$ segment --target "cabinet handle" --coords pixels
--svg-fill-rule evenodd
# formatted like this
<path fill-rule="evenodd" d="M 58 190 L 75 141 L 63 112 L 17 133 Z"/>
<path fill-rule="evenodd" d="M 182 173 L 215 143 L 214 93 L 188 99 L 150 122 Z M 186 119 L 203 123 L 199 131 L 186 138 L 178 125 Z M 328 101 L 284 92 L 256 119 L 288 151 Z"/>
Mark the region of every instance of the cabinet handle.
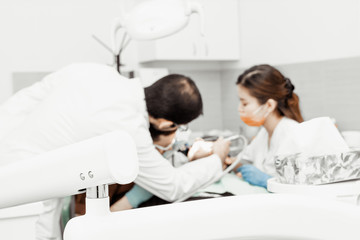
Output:
<path fill-rule="evenodd" d="M 209 50 L 207 42 L 205 42 L 204 45 L 205 51 L 205 55 L 208 56 Z"/>
<path fill-rule="evenodd" d="M 197 54 L 197 50 L 196 45 L 197 44 L 193 43 L 193 56 L 196 56 Z"/>

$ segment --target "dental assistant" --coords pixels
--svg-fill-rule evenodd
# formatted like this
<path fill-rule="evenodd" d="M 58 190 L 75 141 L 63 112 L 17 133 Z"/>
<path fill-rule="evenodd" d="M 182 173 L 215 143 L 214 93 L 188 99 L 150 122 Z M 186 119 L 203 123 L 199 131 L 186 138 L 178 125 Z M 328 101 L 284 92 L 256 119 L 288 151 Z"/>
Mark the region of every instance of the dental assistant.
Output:
<path fill-rule="evenodd" d="M 242 158 L 242 162 L 248 162 L 252 164 L 244 164 L 240 167 L 236 169 L 237 175 L 242 177 L 246 181 L 253 185 L 267 188 L 267 180 L 276 174 L 274 161 L 277 151 L 289 129 L 303 121 L 299 105 L 299 98 L 294 92 L 295 88 L 290 79 L 285 77 L 279 70 L 269 65 L 257 65 L 248 69 L 238 77 L 236 84 L 240 101 L 238 109 L 241 119 L 246 125 L 261 127 L 258 133 L 246 149 Z"/>

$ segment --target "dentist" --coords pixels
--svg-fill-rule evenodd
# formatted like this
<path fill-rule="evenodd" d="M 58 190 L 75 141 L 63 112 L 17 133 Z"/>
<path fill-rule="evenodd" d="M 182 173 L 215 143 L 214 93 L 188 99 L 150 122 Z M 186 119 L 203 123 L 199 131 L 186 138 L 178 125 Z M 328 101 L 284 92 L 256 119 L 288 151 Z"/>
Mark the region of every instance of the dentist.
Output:
<path fill-rule="evenodd" d="M 244 164 L 236 169 L 237 175 L 241 177 L 246 181 L 253 185 L 267 188 L 267 180 L 276 174 L 273 158 L 276 155 L 278 147 L 282 144 L 283 137 L 287 134 L 288 129 L 303 121 L 299 106 L 299 97 L 293 92 L 295 87 L 291 82 L 289 78 L 284 77 L 280 71 L 269 65 L 258 65 L 248 69 L 238 77 L 237 84 L 238 95 L 240 100 L 238 111 L 239 111 L 241 120 L 247 125 L 261 127 L 259 132 L 247 148 L 243 156 L 243 162 L 247 162 L 252 164 Z"/>
<path fill-rule="evenodd" d="M 145 89 L 141 85 L 139 80 L 122 77 L 115 69 L 104 65 L 83 63 L 71 65 L 47 76 L 41 81 L 17 93 L 0 107 L 0 166 L 15 161 L 25 159 L 42 153 L 116 130 L 125 130 L 132 136 L 136 144 L 139 163 L 139 174 L 135 183 L 155 195 L 168 201 L 174 201 L 192 191 L 208 181 L 218 177 L 222 172 L 222 168 L 229 149 L 229 141 L 218 141 L 214 146 L 213 155 L 185 165 L 175 169 L 155 148 L 149 130 L 154 129 L 166 133 L 175 132 L 179 126 L 188 123 L 202 114 L 202 101 L 200 93 L 194 82 L 190 78 L 180 75 L 174 74 L 164 77 Z M 40 216 L 36 226 L 37 239 L 56 240 L 61 239 L 61 233 L 59 223 L 61 211 L 61 199 L 44 201 L 44 213 Z"/>

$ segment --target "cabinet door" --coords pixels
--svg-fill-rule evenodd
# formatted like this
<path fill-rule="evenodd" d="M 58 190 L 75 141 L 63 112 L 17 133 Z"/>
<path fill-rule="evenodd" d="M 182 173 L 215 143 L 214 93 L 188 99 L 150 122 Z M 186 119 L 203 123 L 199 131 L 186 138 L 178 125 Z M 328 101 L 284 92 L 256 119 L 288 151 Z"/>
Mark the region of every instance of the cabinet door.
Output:
<path fill-rule="evenodd" d="M 139 61 L 144 62 L 160 60 L 238 60 L 239 56 L 238 15 L 238 5 L 237 0 L 196 0 L 203 5 L 205 16 L 204 20 L 205 30 L 205 37 L 201 36 L 200 31 L 200 19 L 197 14 L 191 15 L 189 23 L 184 29 L 173 35 L 165 38 L 152 41 L 142 42 L 138 42 Z"/>
<path fill-rule="evenodd" d="M 206 19 L 205 24 L 205 41 L 203 44 L 204 58 L 210 60 L 239 60 L 239 33 L 238 4 L 238 0 L 202 0 L 200 1 L 203 5 Z"/>

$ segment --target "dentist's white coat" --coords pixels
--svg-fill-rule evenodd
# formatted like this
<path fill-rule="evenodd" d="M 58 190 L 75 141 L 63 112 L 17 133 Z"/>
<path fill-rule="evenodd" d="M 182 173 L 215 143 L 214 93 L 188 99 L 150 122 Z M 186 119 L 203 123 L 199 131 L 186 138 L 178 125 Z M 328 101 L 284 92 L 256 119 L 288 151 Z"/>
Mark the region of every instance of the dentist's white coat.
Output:
<path fill-rule="evenodd" d="M 138 80 L 128 79 L 119 75 L 112 67 L 95 64 L 74 64 L 47 76 L 41 81 L 17 93 L 0 107 L 0 165 L 6 164 L 35 155 L 112 131 L 119 129 L 125 130 L 130 133 L 136 142 L 139 160 L 139 174 L 135 182 L 142 187 L 165 200 L 174 201 L 208 181 L 217 177 L 222 171 L 220 159 L 215 155 L 175 168 L 155 150 L 148 129 L 149 125 L 143 88 Z M 61 200 L 56 200 L 44 201 L 47 212 L 40 217 L 37 226 L 38 239 L 60 239 L 59 220 Z M 10 183 L 0 183 L 0 185 Z"/>

